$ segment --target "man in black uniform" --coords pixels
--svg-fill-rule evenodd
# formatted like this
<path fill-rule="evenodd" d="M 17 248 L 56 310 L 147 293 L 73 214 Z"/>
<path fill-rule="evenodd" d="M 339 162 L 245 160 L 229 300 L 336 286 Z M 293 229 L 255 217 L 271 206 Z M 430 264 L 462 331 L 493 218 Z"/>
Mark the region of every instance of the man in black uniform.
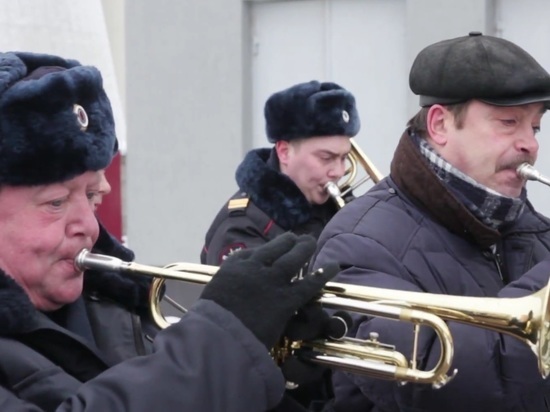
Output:
<path fill-rule="evenodd" d="M 346 157 L 350 150 L 350 138 L 358 133 L 360 124 L 354 96 L 338 84 L 313 81 L 295 85 L 272 95 L 267 101 L 264 109 L 268 141 L 276 145 L 272 148 L 261 148 L 250 151 L 236 170 L 236 179 L 239 189 L 222 208 L 208 230 L 200 259 L 203 264 L 218 265 L 233 252 L 261 245 L 287 231 L 299 234 L 307 233 L 317 237 L 325 225 L 338 209 L 325 190 L 326 183 L 330 181 L 336 182 L 344 175 Z"/>

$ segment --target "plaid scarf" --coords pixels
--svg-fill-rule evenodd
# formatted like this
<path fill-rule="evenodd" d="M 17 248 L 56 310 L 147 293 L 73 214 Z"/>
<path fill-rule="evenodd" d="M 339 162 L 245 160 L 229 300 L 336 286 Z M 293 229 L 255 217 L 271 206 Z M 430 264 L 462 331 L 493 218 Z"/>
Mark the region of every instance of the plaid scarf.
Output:
<path fill-rule="evenodd" d="M 480 184 L 451 165 L 437 153 L 435 151 L 426 140 L 419 137 L 413 133 L 411 137 L 420 150 L 439 179 L 445 183 L 447 187 L 457 198 L 462 203 L 482 222 L 495 230 L 499 230 L 518 219 L 524 209 L 527 194 L 524 187 L 519 198 L 512 198 L 504 196 L 489 188 Z"/>

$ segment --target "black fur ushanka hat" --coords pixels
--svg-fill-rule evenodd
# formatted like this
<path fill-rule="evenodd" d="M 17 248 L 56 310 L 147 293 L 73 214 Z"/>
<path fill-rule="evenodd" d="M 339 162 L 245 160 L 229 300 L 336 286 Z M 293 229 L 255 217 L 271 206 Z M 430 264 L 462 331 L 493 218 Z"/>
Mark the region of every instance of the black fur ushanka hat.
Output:
<path fill-rule="evenodd" d="M 103 88 L 101 73 L 94 67 L 80 65 L 76 60 L 67 60 L 57 56 L 31 53 L 10 52 L 0 54 L 0 185 L 25 186 L 49 184 L 69 180 L 87 171 L 99 170 L 108 166 L 117 148 L 114 121 L 110 103 Z"/>
<path fill-rule="evenodd" d="M 335 83 L 311 81 L 306 83 L 301 83 L 271 95 L 266 102 L 264 109 L 266 124 L 266 132 L 268 139 L 271 143 L 281 140 L 289 141 L 302 138 L 326 136 L 346 136 L 353 137 L 359 132 L 360 122 L 354 96 L 348 91 Z"/>

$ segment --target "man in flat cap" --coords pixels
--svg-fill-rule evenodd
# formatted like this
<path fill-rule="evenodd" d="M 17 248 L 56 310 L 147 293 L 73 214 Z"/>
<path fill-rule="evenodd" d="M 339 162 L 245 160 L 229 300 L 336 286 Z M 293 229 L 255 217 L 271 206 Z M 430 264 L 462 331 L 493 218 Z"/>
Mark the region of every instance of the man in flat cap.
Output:
<path fill-rule="evenodd" d="M 429 45 L 417 55 L 410 72 L 410 87 L 420 98 L 421 109 L 409 122 L 397 146 L 391 165 L 391 174 L 336 214 L 320 236 L 312 267 L 318 267 L 334 259 L 345 269 L 337 275 L 336 281 L 389 289 L 481 298 L 508 298 L 528 295 L 546 286 L 550 272 L 550 220 L 538 213 L 527 199 L 525 180 L 516 171 L 521 164 L 535 164 L 538 152 L 537 133 L 550 98 L 550 75 L 523 48 L 503 39 L 472 32 L 468 35 Z M 394 382 L 338 372 L 334 374 L 335 401 L 327 410 L 348 412 L 387 411 L 479 412 L 486 411 L 545 411 L 549 405 L 550 382 L 541 378 L 537 358 L 529 346 L 515 337 L 455 322 L 448 322 L 454 345 L 454 355 L 449 375 L 456 369 L 456 376 L 440 389 L 424 384 L 399 385 Z M 373 317 L 359 319 L 352 332 L 353 336 L 364 339 L 374 332 L 378 333 L 379 341 L 393 345 L 407 357 L 413 352 L 413 336 L 411 324 Z M 433 329 L 422 328 L 418 342 L 417 368 L 429 371 L 440 357 L 440 345 Z M 525 320 L 542 309 L 535 302 L 532 308 L 518 310 L 517 317 Z M 480 313 L 487 308 L 479 302 Z"/>
<path fill-rule="evenodd" d="M 217 266 L 234 251 L 261 245 L 287 231 L 311 234 L 317 238 L 324 226 L 337 210 L 325 188 L 326 182 L 336 182 L 344 175 L 346 157 L 350 150 L 350 138 L 358 134 L 360 123 L 354 97 L 351 93 L 335 83 L 312 81 L 298 84 L 273 94 L 267 100 L 264 108 L 267 138 L 275 146 L 251 150 L 236 170 L 236 181 L 239 189 L 224 205 L 212 223 L 206 235 L 205 244 L 201 254 L 201 262 Z"/>
<path fill-rule="evenodd" d="M 103 89 L 101 75 L 97 69 L 55 56 L 29 53 L 0 53 L 0 411 L 87 411 L 94 412 L 207 411 L 265 411 L 279 404 L 285 392 L 284 376 L 269 354 L 298 309 L 310 301 L 337 271 L 337 265 L 329 265 L 321 272 L 293 282 L 295 275 L 314 253 L 315 241 L 312 237 L 287 234 L 253 251 L 246 251 L 229 258 L 205 288 L 200 298 L 181 321 L 159 332 L 150 319 L 148 296 L 150 279 L 142 276 L 130 277 L 109 271 L 89 270 L 75 264 L 75 257 L 84 249 L 113 255 L 126 261 L 134 259 L 133 253 L 121 245 L 99 225 L 94 213 L 97 204 L 110 189 L 102 172 L 110 163 L 117 147 L 111 106 Z"/>

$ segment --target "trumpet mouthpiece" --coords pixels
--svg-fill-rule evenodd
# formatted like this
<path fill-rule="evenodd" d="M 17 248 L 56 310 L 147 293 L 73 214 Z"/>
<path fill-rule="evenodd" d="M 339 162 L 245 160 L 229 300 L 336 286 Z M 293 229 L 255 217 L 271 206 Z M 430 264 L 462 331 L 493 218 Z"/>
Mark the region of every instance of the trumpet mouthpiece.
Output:
<path fill-rule="evenodd" d="M 125 266 L 125 262 L 117 258 L 110 256 L 95 254 L 86 249 L 82 249 L 75 258 L 74 265 L 77 269 L 82 271 L 87 269 L 96 270 L 100 270 L 113 271 L 117 272 L 122 270 Z"/>
<path fill-rule="evenodd" d="M 331 181 L 330 181 L 326 183 L 324 187 L 326 191 L 330 196 L 334 197 L 341 196 L 341 192 L 337 184 Z"/>
<path fill-rule="evenodd" d="M 339 208 L 341 208 L 345 206 L 345 202 L 342 196 L 342 192 L 338 186 L 335 182 L 330 181 L 325 184 L 324 188 L 328 195 L 335 201 Z"/>
<path fill-rule="evenodd" d="M 516 172 L 520 177 L 525 179 L 528 180 L 536 180 L 536 175 L 538 172 L 528 163 L 522 163 L 517 167 Z"/>
<path fill-rule="evenodd" d="M 521 178 L 528 180 L 537 181 L 550 186 L 550 179 L 544 176 L 531 165 L 525 162 L 521 164 L 517 167 L 516 172 Z"/>

